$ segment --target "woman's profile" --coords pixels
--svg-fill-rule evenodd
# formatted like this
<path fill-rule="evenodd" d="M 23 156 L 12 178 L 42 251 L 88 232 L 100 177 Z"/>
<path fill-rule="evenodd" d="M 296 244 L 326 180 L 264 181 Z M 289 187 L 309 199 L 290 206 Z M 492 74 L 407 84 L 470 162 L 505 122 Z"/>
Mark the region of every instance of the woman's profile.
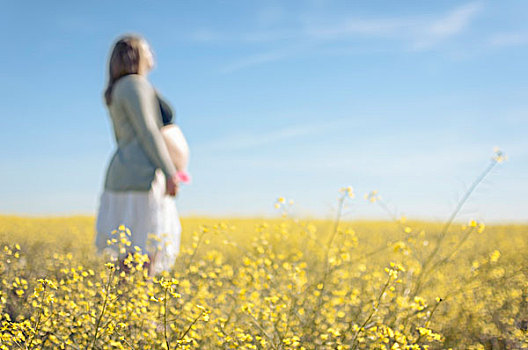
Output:
<path fill-rule="evenodd" d="M 147 75 L 154 66 L 154 57 L 148 44 L 142 37 L 135 35 L 125 35 L 116 42 L 110 55 L 108 84 L 104 95 L 107 108 L 112 122 L 117 148 L 108 166 L 96 221 L 96 245 L 99 251 L 105 250 L 112 231 L 122 224 L 131 230 L 131 247 L 137 246 L 150 257 L 149 272 L 153 274 L 170 269 L 179 251 L 181 227 L 175 201 L 171 198 L 177 194 L 181 177 L 172 159 L 161 129 L 172 122 L 172 109 L 160 96 L 148 80 Z"/>

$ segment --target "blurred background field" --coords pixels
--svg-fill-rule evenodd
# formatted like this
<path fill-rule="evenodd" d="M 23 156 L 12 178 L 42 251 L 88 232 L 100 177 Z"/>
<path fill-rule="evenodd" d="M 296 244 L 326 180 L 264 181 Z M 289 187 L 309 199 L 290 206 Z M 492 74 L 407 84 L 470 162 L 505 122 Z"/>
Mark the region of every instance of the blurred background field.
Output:
<path fill-rule="evenodd" d="M 2 216 L 0 220 L 0 240 L 3 248 L 0 262 L 3 348 L 60 348 L 168 348 L 347 349 L 449 348 L 460 349 L 519 349 L 527 347 L 528 305 L 528 225 L 492 225 L 485 227 L 480 223 L 454 224 L 441 240 L 442 223 L 412 221 L 344 221 L 339 223 L 329 220 L 299 220 L 289 217 L 270 219 L 188 217 L 183 219 L 182 251 L 172 272 L 164 275 L 164 281 L 150 281 L 138 270 L 124 275 L 105 266 L 105 258 L 96 255 L 93 245 L 95 220 L 91 217 L 33 218 Z M 36 292 L 44 282 L 36 282 L 41 278 L 48 279 L 51 286 L 43 290 L 54 297 L 49 301 Z"/>

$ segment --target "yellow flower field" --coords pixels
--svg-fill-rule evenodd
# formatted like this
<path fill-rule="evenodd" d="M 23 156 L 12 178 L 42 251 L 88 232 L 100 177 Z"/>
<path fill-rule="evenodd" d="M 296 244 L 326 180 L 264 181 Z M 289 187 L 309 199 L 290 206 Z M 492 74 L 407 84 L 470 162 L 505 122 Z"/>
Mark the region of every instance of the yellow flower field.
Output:
<path fill-rule="evenodd" d="M 237 219 L 187 218 L 182 221 L 184 227 L 182 249 L 173 271 L 149 280 L 142 267 L 146 257 L 136 252 L 125 261 L 128 272 L 110 259 L 96 255 L 94 247 L 94 219 L 90 217 L 46 218 L 24 218 L 4 216 L 0 218 L 0 277 L 1 349 L 445 349 L 519 349 L 528 347 L 528 225 L 501 225 L 485 227 L 481 223 L 454 224 L 446 231 L 438 223 L 397 221 L 389 222 L 300 221 L 287 217 L 279 219 Z M 127 229 L 122 227 L 115 232 L 117 244 L 127 249 Z M 344 188 L 341 199 L 344 206 L 350 193 Z M 278 207 L 289 205 L 280 199 Z"/>

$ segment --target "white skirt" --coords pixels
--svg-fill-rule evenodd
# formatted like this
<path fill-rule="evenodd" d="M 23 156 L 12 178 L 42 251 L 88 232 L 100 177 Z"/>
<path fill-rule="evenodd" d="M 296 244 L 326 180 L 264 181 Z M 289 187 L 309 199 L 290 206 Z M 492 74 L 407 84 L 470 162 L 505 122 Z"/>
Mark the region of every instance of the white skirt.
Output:
<path fill-rule="evenodd" d="M 99 209 L 96 221 L 96 246 L 101 253 L 110 247 L 106 244 L 108 240 L 114 238 L 111 233 L 121 225 L 130 229 L 131 233 L 130 239 L 132 248 L 137 245 L 143 252 L 155 257 L 152 269 L 154 273 L 170 270 L 179 251 L 180 244 L 181 226 L 174 198 L 166 195 L 165 178 L 162 172 L 158 168 L 150 192 L 137 191 L 117 192 L 105 190 L 101 196 Z"/>

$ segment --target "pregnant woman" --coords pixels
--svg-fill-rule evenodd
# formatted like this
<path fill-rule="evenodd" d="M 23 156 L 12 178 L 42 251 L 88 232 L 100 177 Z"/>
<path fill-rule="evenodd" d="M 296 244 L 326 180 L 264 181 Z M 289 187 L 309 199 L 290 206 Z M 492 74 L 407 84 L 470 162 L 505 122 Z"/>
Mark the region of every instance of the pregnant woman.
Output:
<path fill-rule="evenodd" d="M 105 93 L 105 100 L 112 122 L 117 148 L 108 167 L 96 223 L 96 246 L 100 252 L 108 248 L 106 241 L 112 237 L 111 232 L 123 224 L 130 229 L 132 247 L 137 246 L 150 256 L 149 270 L 152 275 L 171 268 L 179 251 L 181 227 L 174 197 L 178 191 L 180 177 L 175 166 L 161 130 L 164 124 L 168 124 L 172 118 L 172 112 L 166 102 L 162 100 L 148 80 L 147 75 L 154 65 L 153 55 L 147 42 L 139 36 L 127 35 L 117 41 L 112 51 L 109 63 L 109 81 Z"/>

